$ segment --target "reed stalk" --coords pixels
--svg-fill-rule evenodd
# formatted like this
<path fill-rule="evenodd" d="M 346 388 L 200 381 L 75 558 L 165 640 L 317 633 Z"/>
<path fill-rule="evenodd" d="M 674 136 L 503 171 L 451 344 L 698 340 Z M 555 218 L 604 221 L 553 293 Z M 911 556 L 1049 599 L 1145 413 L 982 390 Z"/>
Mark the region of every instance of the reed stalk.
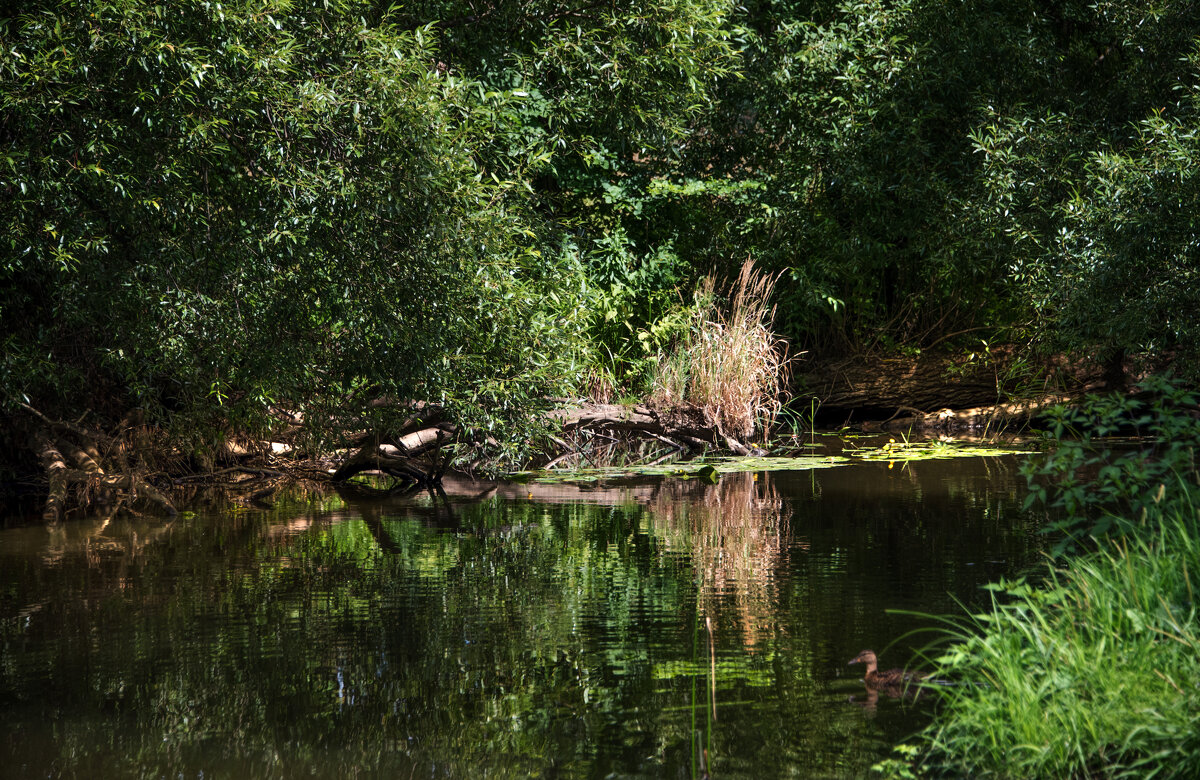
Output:
<path fill-rule="evenodd" d="M 748 260 L 743 266 L 733 289 L 727 310 L 723 311 L 714 303 L 715 280 L 710 276 L 701 283 L 697 297 L 701 301 L 689 332 L 660 364 L 652 383 L 651 401 L 669 405 L 683 402 L 697 406 L 721 433 L 746 442 L 757 432 L 766 431 L 781 409 L 780 395 L 786 386 L 789 362 L 786 342 L 772 331 L 774 309 L 769 303 L 776 279 L 762 273 Z"/>

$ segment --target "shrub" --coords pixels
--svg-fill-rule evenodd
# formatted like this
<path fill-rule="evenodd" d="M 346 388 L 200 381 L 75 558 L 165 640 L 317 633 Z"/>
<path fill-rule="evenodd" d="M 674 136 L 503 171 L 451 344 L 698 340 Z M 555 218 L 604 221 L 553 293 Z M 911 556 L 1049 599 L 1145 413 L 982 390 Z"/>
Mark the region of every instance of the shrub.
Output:
<path fill-rule="evenodd" d="M 1149 522 L 1151 510 L 1189 500 L 1187 486 L 1197 475 L 1196 449 L 1200 444 L 1200 418 L 1197 393 L 1163 377 L 1151 377 L 1140 383 L 1140 394 L 1092 396 L 1077 407 L 1058 407 L 1050 412 L 1051 424 L 1048 433 L 1052 445 L 1043 456 L 1029 460 L 1024 470 L 1032 488 L 1026 506 L 1040 503 L 1061 516 L 1049 529 L 1065 534 L 1056 551 L 1076 546 L 1080 539 L 1112 533 L 1135 533 Z M 1137 440 L 1113 439 L 1115 434 L 1137 435 Z"/>

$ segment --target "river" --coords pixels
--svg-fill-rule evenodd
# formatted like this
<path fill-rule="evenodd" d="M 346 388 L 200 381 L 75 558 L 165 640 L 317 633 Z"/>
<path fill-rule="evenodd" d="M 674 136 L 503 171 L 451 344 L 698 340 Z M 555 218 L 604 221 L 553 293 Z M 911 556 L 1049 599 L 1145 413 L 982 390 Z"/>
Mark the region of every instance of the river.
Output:
<path fill-rule="evenodd" d="M 73 520 L 54 530 L 33 526 L 0 529 L 0 775 L 15 777 L 327 778 L 629 777 L 862 777 L 897 744 L 928 723 L 937 698 L 912 701 L 868 692 L 850 659 L 867 647 L 879 652 L 883 665 L 921 667 L 934 621 L 907 613 L 959 614 L 989 597 L 980 585 L 1024 571 L 1039 560 L 1043 540 L 1021 507 L 1026 491 L 1018 454 L 906 462 L 854 461 L 827 468 L 721 474 L 718 480 L 636 476 L 570 483 L 448 481 L 446 496 L 373 497 L 354 493 L 290 492 L 269 509 L 229 504 L 200 505 L 172 522 L 130 516 Z"/>

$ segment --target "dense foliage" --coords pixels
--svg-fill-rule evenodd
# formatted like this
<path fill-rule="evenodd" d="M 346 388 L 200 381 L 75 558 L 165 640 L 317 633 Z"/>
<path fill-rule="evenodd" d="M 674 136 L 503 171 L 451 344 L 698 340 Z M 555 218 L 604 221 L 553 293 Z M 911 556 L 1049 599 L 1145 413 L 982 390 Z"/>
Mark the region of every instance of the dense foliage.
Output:
<path fill-rule="evenodd" d="M 1200 769 L 1200 699 L 1195 661 L 1200 647 L 1200 613 L 1196 608 L 1194 580 L 1200 565 L 1200 477 L 1194 455 L 1198 437 L 1195 395 L 1160 379 L 1145 386 L 1150 402 L 1098 396 L 1078 412 L 1061 411 L 1052 433 L 1055 449 L 1030 470 L 1031 476 L 1050 478 L 1036 494 L 1063 518 L 1057 525 L 1077 541 L 1081 531 L 1090 532 L 1092 552 L 1065 560 L 1036 584 L 1022 580 L 991 585 L 996 597 L 991 607 L 950 632 L 954 640 L 940 659 L 940 674 L 961 684 L 945 688 L 942 713 L 923 735 L 926 762 L 953 775 L 1023 777 L 1193 777 Z M 1140 448 L 1112 452 L 1099 437 L 1135 429 L 1146 437 Z M 887 762 L 900 775 L 912 769 L 903 762 Z"/>
<path fill-rule="evenodd" d="M 1088 351 L 1103 359 L 1116 351 L 1161 353 L 1195 347 L 1195 211 L 1193 121 L 1197 80 L 1195 55 L 1200 13 L 1192 3 L 1065 2 L 750 2 L 738 17 L 744 78 L 721 81 L 721 109 L 682 153 L 686 170 L 648 188 L 662 220 L 648 233 L 662 235 L 681 220 L 667 206 L 689 208 L 676 248 L 717 261 L 755 256 L 763 266 L 787 271 L 778 290 L 786 335 L 808 346 L 831 349 L 883 347 L 928 348 L 970 334 L 992 339 L 1034 336 L 1047 347 Z"/>
<path fill-rule="evenodd" d="M 1149 515 L 1160 517 L 1163 506 L 1186 506 L 1200 477 L 1196 452 L 1200 447 L 1200 399 L 1194 391 L 1157 375 L 1141 382 L 1138 395 L 1091 396 L 1076 407 L 1057 407 L 1048 414 L 1050 449 L 1024 466 L 1032 488 L 1026 506 L 1042 504 L 1059 517 L 1048 527 L 1062 537 L 1057 546 L 1058 552 L 1106 535 L 1137 535 L 1153 525 Z M 1134 443 L 1113 436 L 1136 436 Z"/>
<path fill-rule="evenodd" d="M 479 94 L 476 86 L 438 73 L 432 41 L 422 30 L 401 31 L 362 2 L 334 3 L 328 8 L 197 3 L 168 8 L 118 0 L 30 11 L 5 25 L 3 120 L 4 256 L 1 264 L 5 394 L 58 413 L 101 401 L 179 413 L 251 421 L 275 400 L 317 404 L 361 392 L 441 401 L 470 408 L 503 406 L 514 385 L 546 385 L 558 380 L 555 345 L 542 343 L 550 313 L 572 314 L 570 300 L 556 310 L 541 293 L 552 270 L 538 255 L 515 182 L 495 178 L 474 154 L 496 127 L 517 122 L 507 94 Z"/>
<path fill-rule="evenodd" d="M 747 257 L 778 277 L 776 327 L 799 348 L 825 353 L 967 347 L 976 339 L 1023 340 L 1115 362 L 1131 352 L 1158 358 L 1195 356 L 1199 311 L 1195 227 L 1200 9 L 1182 0 L 1147 6 L 1127 0 L 1028 2 L 642 0 L 618 5 L 551 0 L 490 4 L 449 0 L 391 7 L 368 0 L 188 2 L 167 8 L 141 0 L 28 3 L 0 18 L 0 339 L 0 390 L 8 409 L 23 401 L 61 416 L 95 408 L 113 420 L 131 407 L 217 427 L 263 424 L 272 403 L 309 410 L 312 421 L 349 399 L 390 396 L 439 402 L 480 427 L 500 425 L 536 397 L 602 385 L 641 394 L 656 362 L 686 340 L 697 280 L 712 273 L 732 279 Z"/>

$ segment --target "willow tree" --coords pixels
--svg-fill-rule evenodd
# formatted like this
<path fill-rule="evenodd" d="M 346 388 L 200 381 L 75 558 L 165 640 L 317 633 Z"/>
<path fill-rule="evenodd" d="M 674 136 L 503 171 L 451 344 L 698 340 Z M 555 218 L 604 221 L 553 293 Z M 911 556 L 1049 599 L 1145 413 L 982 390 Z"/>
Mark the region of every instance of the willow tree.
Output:
<path fill-rule="evenodd" d="M 629 237 L 673 237 L 673 250 L 699 264 L 739 264 L 748 256 L 783 274 L 776 289 L 779 325 L 794 344 L 835 358 L 850 352 L 978 351 L 979 340 L 1017 340 L 1100 355 L 1123 350 L 1168 353 L 1194 341 L 1194 187 L 1189 172 L 1194 152 L 1196 39 L 1200 32 L 1200 5 L 1180 0 L 1149 5 L 1128 0 L 1038 2 L 999 0 L 756 0 L 738 4 L 728 18 L 740 56 L 735 73 L 709 90 L 714 104 L 675 148 L 675 163 L 640 179 L 635 165 L 612 171 L 597 201 Z"/>
<path fill-rule="evenodd" d="M 522 183 L 488 168 L 482 150 L 519 119 L 520 94 L 491 90 L 443 72 L 430 28 L 401 29 L 371 2 L 189 2 L 159 6 L 143 0 L 92 0 L 78 3 L 32 3 L 0 21 L 0 226 L 0 384 L 10 448 L 39 452 L 44 464 L 90 470 L 113 440 L 103 433 L 134 409 L 174 431 L 173 451 L 186 453 L 234 430 L 263 430 L 281 407 L 319 430 L 337 411 L 366 410 L 370 398 L 427 401 L 482 429 L 510 417 L 521 401 L 558 385 L 571 371 L 572 348 L 560 341 L 576 311 L 569 295 L 546 296 L 546 282 L 555 276 L 532 243 Z"/>

